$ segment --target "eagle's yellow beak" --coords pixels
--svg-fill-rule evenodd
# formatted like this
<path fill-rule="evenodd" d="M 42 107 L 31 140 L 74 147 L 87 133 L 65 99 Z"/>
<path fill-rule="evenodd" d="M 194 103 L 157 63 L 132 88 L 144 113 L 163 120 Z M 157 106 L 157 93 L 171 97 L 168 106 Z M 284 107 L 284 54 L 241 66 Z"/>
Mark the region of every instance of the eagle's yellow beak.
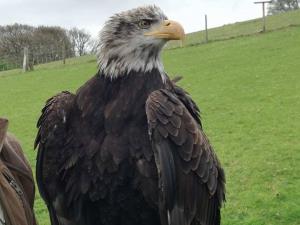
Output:
<path fill-rule="evenodd" d="M 183 40 L 185 36 L 184 30 L 183 28 L 178 22 L 170 20 L 164 20 L 160 25 L 153 30 L 144 34 L 146 36 L 152 36 L 158 38 L 172 40 Z"/>

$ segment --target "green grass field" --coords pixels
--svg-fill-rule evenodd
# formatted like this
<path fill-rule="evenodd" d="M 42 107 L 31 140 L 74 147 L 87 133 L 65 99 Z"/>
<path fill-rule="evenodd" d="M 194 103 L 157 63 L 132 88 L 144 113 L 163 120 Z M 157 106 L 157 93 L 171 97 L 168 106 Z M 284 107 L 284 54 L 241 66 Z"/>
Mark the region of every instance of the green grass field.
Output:
<path fill-rule="evenodd" d="M 222 211 L 223 225 L 293 225 L 300 224 L 299 216 L 300 212 L 300 171 L 299 167 L 300 157 L 300 113 L 300 27 L 290 27 L 277 31 L 190 47 L 164 51 L 163 57 L 166 69 L 170 75 L 181 75 L 185 78 L 178 83 L 188 91 L 201 108 L 204 128 L 217 152 L 226 172 L 227 178 L 227 203 Z M 70 60 L 64 65 L 59 62 L 38 66 L 35 71 L 22 74 L 17 70 L 9 71 L 0 73 L 0 115 L 10 118 L 10 129 L 20 140 L 34 169 L 36 152 L 32 149 L 36 131 L 35 125 L 45 101 L 54 94 L 63 90 L 69 90 L 74 91 L 96 72 L 96 61 L 94 57 L 89 56 Z M 50 225 L 45 207 L 37 192 L 35 209 L 40 225 Z"/>

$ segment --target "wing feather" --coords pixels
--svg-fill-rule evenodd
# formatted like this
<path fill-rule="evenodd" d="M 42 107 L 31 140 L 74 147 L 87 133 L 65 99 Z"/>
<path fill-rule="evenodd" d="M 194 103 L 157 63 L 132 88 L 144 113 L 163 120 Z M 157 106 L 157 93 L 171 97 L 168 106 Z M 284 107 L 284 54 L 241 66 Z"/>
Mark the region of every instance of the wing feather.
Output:
<path fill-rule="evenodd" d="M 64 142 L 64 139 L 66 131 L 66 126 L 69 115 L 69 112 L 72 106 L 74 99 L 74 95 L 69 92 L 64 91 L 58 94 L 51 98 L 47 101 L 45 106 L 42 110 L 42 114 L 39 119 L 37 123 L 38 131 L 35 141 L 34 146 L 36 148 L 38 147 L 36 167 L 36 177 L 38 186 L 41 196 L 46 203 L 50 214 L 51 224 L 55 225 L 59 224 L 55 211 L 52 205 L 53 200 L 54 201 L 53 197 L 57 194 L 57 190 L 52 188 L 47 185 L 50 179 L 56 179 L 58 168 L 58 162 L 60 158 L 60 148 Z"/>
<path fill-rule="evenodd" d="M 150 136 L 155 156 L 160 182 L 159 180 L 162 199 L 163 211 L 161 208 L 161 213 L 168 212 L 169 225 L 187 225 L 194 224 L 213 225 L 220 224 L 220 210 L 222 203 L 225 199 L 225 178 L 223 170 L 207 138 L 201 128 L 201 121 L 197 120 L 199 111 L 197 106 L 190 98 L 185 96 L 185 92 L 179 88 L 178 93 L 167 90 L 158 90 L 151 93 L 146 102 L 146 111 L 148 122 Z"/>

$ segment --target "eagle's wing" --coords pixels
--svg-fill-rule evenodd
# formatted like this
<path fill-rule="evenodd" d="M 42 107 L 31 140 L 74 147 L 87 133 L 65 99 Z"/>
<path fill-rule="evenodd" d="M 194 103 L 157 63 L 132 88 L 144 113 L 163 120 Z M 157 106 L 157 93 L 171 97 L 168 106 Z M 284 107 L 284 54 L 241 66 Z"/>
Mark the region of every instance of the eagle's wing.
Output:
<path fill-rule="evenodd" d="M 154 152 L 159 176 L 160 194 L 160 212 L 167 215 L 161 215 L 162 220 L 168 220 L 169 225 L 188 225 L 193 224 L 212 225 L 216 225 L 220 223 L 220 208 L 225 198 L 225 175 L 215 154 L 207 138 L 196 121 L 180 98 L 170 91 L 161 89 L 151 93 L 146 102 L 146 110 L 150 136 Z"/>
<path fill-rule="evenodd" d="M 192 116 L 200 126 L 202 129 L 202 126 L 200 118 L 200 110 L 199 108 L 190 96 L 184 89 L 180 87 L 175 84 L 173 84 L 172 87 L 172 89 L 175 93 L 178 98 L 184 105 Z"/>
<path fill-rule="evenodd" d="M 36 169 L 36 178 L 40 194 L 46 203 L 49 210 L 52 225 L 59 224 L 56 217 L 52 204 L 53 199 L 58 191 L 55 187 L 50 186 L 53 180 L 57 179 L 57 174 L 58 174 L 61 151 L 65 142 L 65 139 L 67 127 L 67 122 L 74 100 L 75 96 L 69 92 L 64 91 L 58 94 L 48 100 L 42 111 L 42 114 L 37 123 L 38 131 L 35 143 L 35 148 L 38 146 Z"/>

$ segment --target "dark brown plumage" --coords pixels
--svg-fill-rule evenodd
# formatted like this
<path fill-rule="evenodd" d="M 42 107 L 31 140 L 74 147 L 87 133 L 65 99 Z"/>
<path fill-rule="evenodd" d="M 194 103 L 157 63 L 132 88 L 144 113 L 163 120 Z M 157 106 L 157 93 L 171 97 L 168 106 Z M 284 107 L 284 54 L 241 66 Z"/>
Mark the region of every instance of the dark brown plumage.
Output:
<path fill-rule="evenodd" d="M 185 91 L 174 83 L 153 64 L 153 70 L 136 71 L 130 67 L 130 72 L 113 76 L 105 74 L 105 69 L 101 70 L 74 94 L 63 92 L 49 99 L 38 122 L 39 129 L 35 144 L 38 148 L 37 165 L 37 178 L 39 190 L 49 209 L 52 225 L 201 225 L 220 225 L 220 209 L 225 197 L 225 176 L 218 160 L 202 129 L 198 108 L 195 103 Z"/>
<path fill-rule="evenodd" d="M 219 209 L 224 199 L 224 184 L 225 180 L 224 173 L 213 150 L 201 128 L 201 124 L 194 119 L 192 114 L 197 115 L 197 111 L 192 110 L 190 113 L 183 102 L 191 100 L 186 96 L 181 96 L 182 102 L 178 96 L 178 92 L 161 89 L 151 93 L 146 102 L 146 110 L 150 131 L 150 135 L 158 169 L 161 182 L 159 187 L 163 190 L 161 203 L 170 211 L 170 224 L 220 224 L 220 213 Z"/>

